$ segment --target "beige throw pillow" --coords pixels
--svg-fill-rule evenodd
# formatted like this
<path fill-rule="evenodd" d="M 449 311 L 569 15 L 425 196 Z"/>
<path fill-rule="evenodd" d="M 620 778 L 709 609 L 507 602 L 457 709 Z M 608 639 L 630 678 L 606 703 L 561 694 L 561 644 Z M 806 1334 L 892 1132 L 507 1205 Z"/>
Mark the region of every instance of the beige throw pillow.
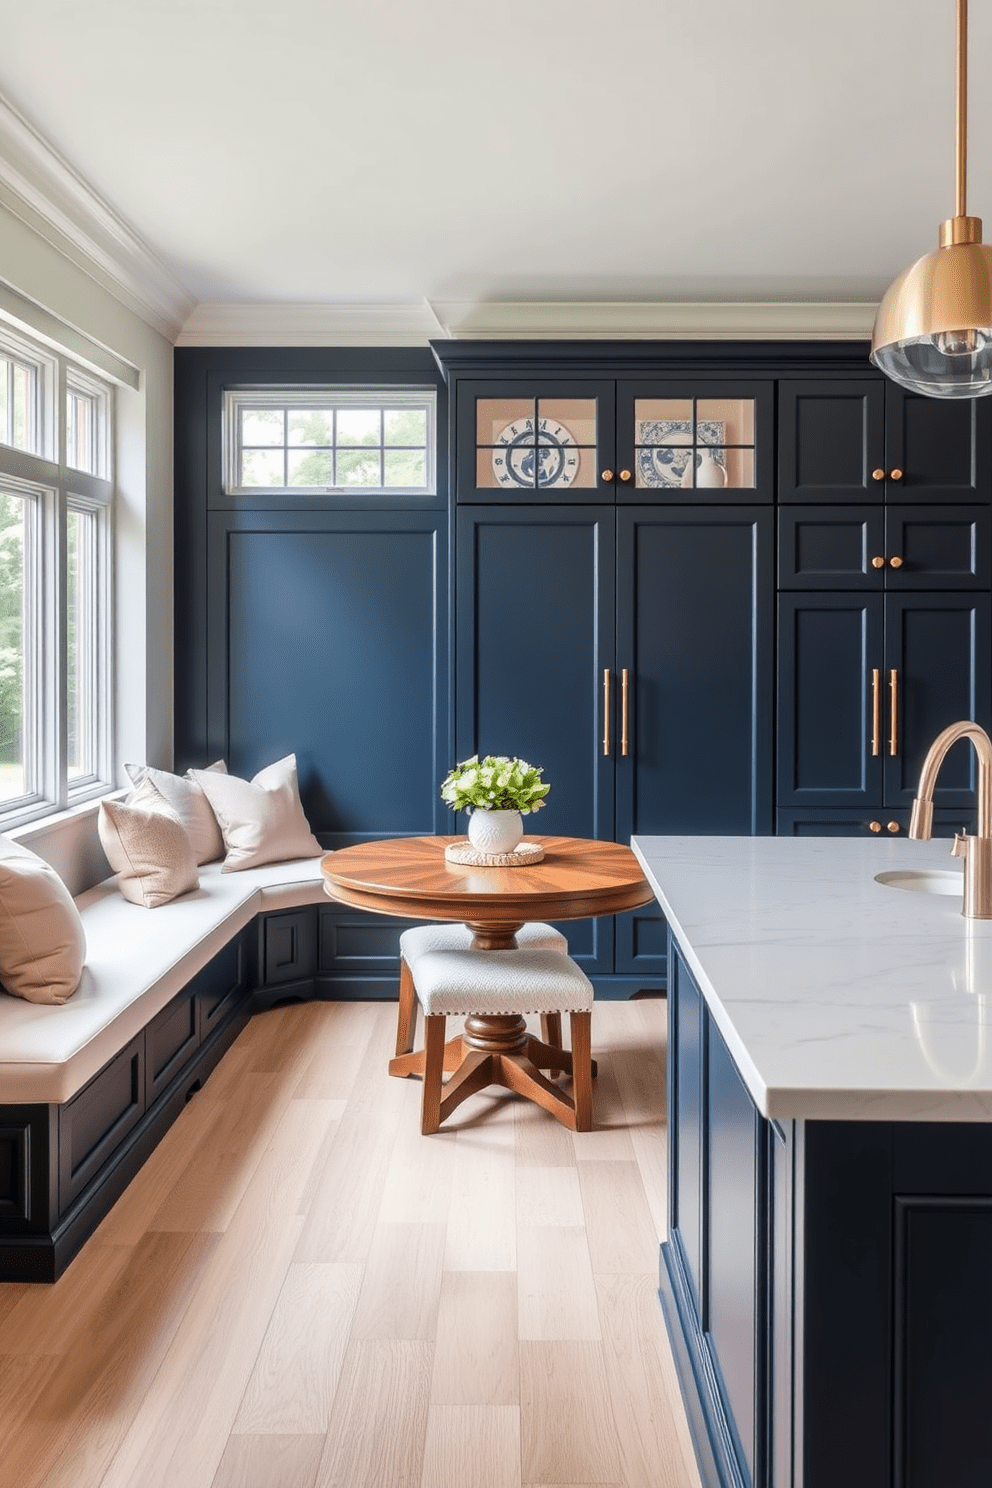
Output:
<path fill-rule="evenodd" d="M 35 1003 L 62 1004 L 77 989 L 85 957 L 85 936 L 80 916 L 69 892 L 53 868 L 28 849 L 6 837 L 0 836 L 0 981 L 8 993 Z"/>
<path fill-rule="evenodd" d="M 145 765 L 126 764 L 125 768 L 134 785 L 139 786 L 144 782 L 150 782 L 179 819 L 187 833 L 198 865 L 218 859 L 223 855 L 224 845 L 217 821 L 206 797 L 189 773 L 182 777 Z M 226 764 L 222 759 L 205 768 L 210 772 L 226 773 Z"/>
<path fill-rule="evenodd" d="M 323 849 L 311 832 L 303 811 L 299 795 L 295 753 L 261 770 L 250 782 L 231 775 L 194 770 L 190 772 L 207 797 L 220 825 L 227 851 L 222 872 L 234 872 L 268 863 L 319 855 Z"/>
<path fill-rule="evenodd" d="M 111 867 L 117 876 L 118 889 L 126 900 L 146 908 L 155 908 L 198 886 L 197 864 L 190 840 L 179 818 L 166 803 L 150 781 L 144 781 L 126 802 L 104 800 L 100 805 L 98 828 L 101 843 Z"/>

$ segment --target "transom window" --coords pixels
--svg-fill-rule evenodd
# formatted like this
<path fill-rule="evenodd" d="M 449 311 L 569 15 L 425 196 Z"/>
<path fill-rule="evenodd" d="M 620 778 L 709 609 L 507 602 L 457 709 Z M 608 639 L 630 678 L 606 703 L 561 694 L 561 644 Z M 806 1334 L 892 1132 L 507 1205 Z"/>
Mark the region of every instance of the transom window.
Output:
<path fill-rule="evenodd" d="M 58 354 L 29 343 L 0 324 L 0 822 L 5 828 L 103 791 L 112 783 L 111 546 L 112 485 L 110 479 L 112 388 Z"/>
<path fill-rule="evenodd" d="M 225 394 L 226 436 L 225 489 L 231 494 L 283 491 L 416 495 L 432 494 L 436 491 L 435 457 L 436 393 L 432 390 L 335 389 L 333 393 L 311 389 L 232 389 Z"/>

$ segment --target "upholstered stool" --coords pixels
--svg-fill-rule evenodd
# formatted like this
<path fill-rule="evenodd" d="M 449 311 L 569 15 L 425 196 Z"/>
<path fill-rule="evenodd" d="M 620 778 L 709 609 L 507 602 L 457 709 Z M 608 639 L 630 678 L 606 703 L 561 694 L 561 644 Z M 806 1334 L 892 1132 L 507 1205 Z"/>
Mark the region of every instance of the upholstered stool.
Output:
<path fill-rule="evenodd" d="M 453 922 L 412 927 L 401 934 L 399 944 L 401 957 L 396 1052 L 397 1056 L 408 1054 L 414 1047 L 417 1002 L 411 970 L 420 956 L 427 952 L 446 950 L 467 950 L 472 947 L 473 933 L 466 925 Z M 517 946 L 522 949 L 546 949 L 568 954 L 568 945 L 565 936 L 548 924 L 533 922 L 522 925 L 516 932 Z M 561 1047 L 561 1030 L 560 1013 L 542 1015 L 542 1034 L 546 1042 Z M 446 1062 L 445 1069 L 454 1068 L 454 1064 Z"/>
<path fill-rule="evenodd" d="M 535 948 L 526 944 L 510 950 L 426 949 L 403 959 L 403 976 L 424 1011 L 425 1039 L 423 1052 L 410 1053 L 413 1017 L 409 1017 L 389 1073 L 400 1076 L 423 1076 L 422 1133 L 431 1135 L 467 1096 L 498 1083 L 536 1102 L 572 1130 L 591 1130 L 592 1118 L 591 1012 L 594 988 L 579 967 L 559 949 Z M 562 1012 L 570 1013 L 572 1052 L 561 1049 L 560 1040 L 545 1042 L 529 1035 L 523 1015 L 536 1013 L 549 1020 L 546 1033 L 559 1030 Z M 446 1018 L 461 1014 L 467 1018 L 462 1036 L 445 1043 Z M 543 1070 L 572 1074 L 574 1096 L 570 1096 L 545 1077 Z M 453 1071 L 446 1085 L 442 1083 L 444 1070 Z"/>

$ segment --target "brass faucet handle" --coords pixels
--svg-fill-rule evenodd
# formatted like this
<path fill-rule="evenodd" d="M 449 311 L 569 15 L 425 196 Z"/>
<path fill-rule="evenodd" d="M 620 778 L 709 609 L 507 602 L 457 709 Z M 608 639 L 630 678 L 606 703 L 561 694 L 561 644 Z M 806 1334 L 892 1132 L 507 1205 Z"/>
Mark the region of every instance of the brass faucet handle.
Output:
<path fill-rule="evenodd" d="M 968 835 L 963 832 L 956 832 L 954 838 L 949 855 L 960 858 L 967 858 L 968 854 Z"/>

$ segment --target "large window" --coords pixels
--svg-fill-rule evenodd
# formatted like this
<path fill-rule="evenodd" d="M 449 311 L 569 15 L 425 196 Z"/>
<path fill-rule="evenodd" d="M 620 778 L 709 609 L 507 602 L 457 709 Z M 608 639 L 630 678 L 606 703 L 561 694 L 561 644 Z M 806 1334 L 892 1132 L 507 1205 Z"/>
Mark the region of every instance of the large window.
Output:
<path fill-rule="evenodd" d="M 98 793 L 112 782 L 111 605 L 111 388 L 65 358 L 0 328 L 0 823 L 7 827 Z"/>
<path fill-rule="evenodd" d="M 232 494 L 282 492 L 408 495 L 428 495 L 436 492 L 435 457 L 435 392 L 431 390 L 336 389 L 332 392 L 309 388 L 254 388 L 229 390 L 225 396 L 225 489 Z"/>

